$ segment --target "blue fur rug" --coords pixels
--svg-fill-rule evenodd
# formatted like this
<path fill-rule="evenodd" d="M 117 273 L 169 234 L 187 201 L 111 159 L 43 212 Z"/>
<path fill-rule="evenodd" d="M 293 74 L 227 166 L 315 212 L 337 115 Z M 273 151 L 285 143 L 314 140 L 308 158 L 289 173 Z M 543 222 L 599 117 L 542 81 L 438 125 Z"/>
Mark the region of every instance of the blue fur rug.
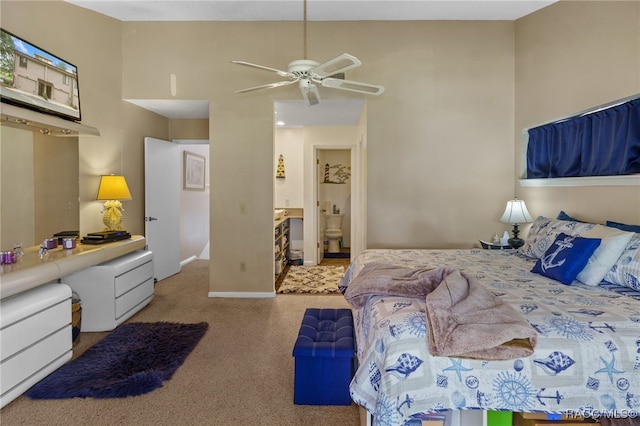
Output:
<path fill-rule="evenodd" d="M 84 398 L 121 398 L 144 394 L 163 386 L 163 380 L 169 380 L 204 335 L 208 327 L 208 323 L 186 324 L 165 322 L 147 323 L 136 322 L 121 325 L 77 358 L 66 364 L 38 383 L 27 392 L 27 396 L 34 399 L 59 399 L 79 397 Z"/>

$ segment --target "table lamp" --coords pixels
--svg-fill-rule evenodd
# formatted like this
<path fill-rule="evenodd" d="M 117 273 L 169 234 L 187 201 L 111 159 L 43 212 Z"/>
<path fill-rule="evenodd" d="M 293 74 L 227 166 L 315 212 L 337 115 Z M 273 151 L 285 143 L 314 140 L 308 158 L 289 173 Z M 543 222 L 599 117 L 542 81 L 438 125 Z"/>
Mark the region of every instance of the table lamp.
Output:
<path fill-rule="evenodd" d="M 132 198 L 124 176 L 114 175 L 102 175 L 96 200 L 105 200 L 103 214 L 103 222 L 105 226 L 105 231 L 111 231 L 122 230 L 121 224 L 123 216 L 123 210 L 121 200 L 129 200 Z"/>
<path fill-rule="evenodd" d="M 524 245 L 524 240 L 518 238 L 519 231 L 518 224 L 532 222 L 533 220 L 527 209 L 524 201 L 516 198 L 515 199 L 508 201 L 506 208 L 500 220 L 501 222 L 513 224 L 513 237 L 508 240 L 509 245 L 513 248 L 516 249 Z"/>

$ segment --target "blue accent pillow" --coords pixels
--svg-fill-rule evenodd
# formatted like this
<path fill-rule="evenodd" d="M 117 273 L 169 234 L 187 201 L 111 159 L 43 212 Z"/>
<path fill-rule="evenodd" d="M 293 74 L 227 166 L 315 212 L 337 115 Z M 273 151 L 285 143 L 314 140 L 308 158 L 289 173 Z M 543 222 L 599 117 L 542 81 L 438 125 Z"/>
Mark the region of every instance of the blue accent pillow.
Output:
<path fill-rule="evenodd" d="M 558 214 L 556 218 L 556 220 L 561 220 L 568 221 L 579 222 L 584 223 L 584 221 L 579 220 L 572 217 L 568 215 L 568 214 L 561 210 Z"/>
<path fill-rule="evenodd" d="M 606 221 L 606 226 L 616 228 L 625 231 L 637 233 L 640 233 L 640 225 L 631 225 L 610 221 Z"/>
<path fill-rule="evenodd" d="M 566 285 L 570 285 L 587 264 L 590 258 L 601 243 L 601 239 L 593 238 L 584 238 L 560 233 L 545 253 L 536 263 L 532 271 L 561 282 Z"/>

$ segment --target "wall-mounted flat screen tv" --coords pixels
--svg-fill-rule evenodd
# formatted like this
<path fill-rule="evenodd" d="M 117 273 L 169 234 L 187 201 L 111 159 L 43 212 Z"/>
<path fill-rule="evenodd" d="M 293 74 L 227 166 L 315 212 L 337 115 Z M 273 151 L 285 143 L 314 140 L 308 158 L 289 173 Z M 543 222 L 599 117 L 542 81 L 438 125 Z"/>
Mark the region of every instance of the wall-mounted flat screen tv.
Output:
<path fill-rule="evenodd" d="M 42 49 L 3 29 L 0 29 L 0 89 L 1 101 L 41 112 L 59 116 L 68 120 L 79 121 L 81 117 L 77 67 L 70 63 Z"/>

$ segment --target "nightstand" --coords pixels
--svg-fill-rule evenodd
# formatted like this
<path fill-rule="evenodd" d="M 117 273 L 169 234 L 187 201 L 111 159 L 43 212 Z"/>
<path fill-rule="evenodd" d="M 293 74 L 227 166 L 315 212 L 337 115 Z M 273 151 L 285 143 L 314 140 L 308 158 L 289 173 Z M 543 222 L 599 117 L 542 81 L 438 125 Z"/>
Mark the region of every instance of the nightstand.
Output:
<path fill-rule="evenodd" d="M 511 250 L 513 248 L 508 244 L 496 244 L 489 242 L 481 240 L 479 240 L 483 249 L 492 250 L 507 250 L 507 249 Z"/>

